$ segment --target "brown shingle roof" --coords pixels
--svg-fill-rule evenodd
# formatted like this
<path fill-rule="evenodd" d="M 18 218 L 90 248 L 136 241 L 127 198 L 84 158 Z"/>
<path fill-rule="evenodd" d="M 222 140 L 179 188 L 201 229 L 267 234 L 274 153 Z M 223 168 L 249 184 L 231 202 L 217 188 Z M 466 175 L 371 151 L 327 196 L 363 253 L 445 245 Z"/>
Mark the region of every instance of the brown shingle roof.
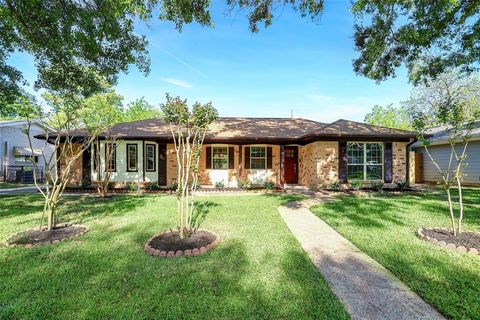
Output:
<path fill-rule="evenodd" d="M 415 132 L 371 125 L 367 124 L 343 119 L 340 119 L 330 124 L 326 125 L 312 134 L 312 136 L 347 137 L 372 137 L 395 138 L 415 138 Z"/>
<path fill-rule="evenodd" d="M 206 136 L 206 142 L 234 140 L 238 141 L 277 140 L 299 142 L 306 138 L 311 139 L 317 137 L 368 137 L 391 138 L 412 138 L 416 136 L 413 132 L 375 126 L 342 119 L 329 124 L 322 123 L 311 120 L 299 118 L 255 118 L 233 117 L 222 117 L 212 123 Z M 103 135 L 112 135 L 119 138 L 142 139 L 171 139 L 170 126 L 158 118 L 150 119 L 119 124 L 114 126 Z M 74 135 L 81 137 L 87 135 L 87 130 L 77 130 Z"/>

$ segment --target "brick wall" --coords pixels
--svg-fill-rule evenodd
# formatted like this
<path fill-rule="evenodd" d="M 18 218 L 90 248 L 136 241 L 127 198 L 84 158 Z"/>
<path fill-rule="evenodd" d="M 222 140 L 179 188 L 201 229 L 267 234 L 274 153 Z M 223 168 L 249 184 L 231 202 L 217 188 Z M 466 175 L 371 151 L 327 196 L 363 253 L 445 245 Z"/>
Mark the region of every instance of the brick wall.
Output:
<path fill-rule="evenodd" d="M 401 180 L 406 181 L 407 179 L 407 155 L 406 153 L 408 142 L 395 142 L 392 144 L 393 158 L 392 156 L 393 166 L 393 181 Z"/>
<path fill-rule="evenodd" d="M 338 180 L 338 141 L 316 141 L 305 146 L 299 147 L 299 184 L 315 189 L 328 186 L 333 181 Z"/>

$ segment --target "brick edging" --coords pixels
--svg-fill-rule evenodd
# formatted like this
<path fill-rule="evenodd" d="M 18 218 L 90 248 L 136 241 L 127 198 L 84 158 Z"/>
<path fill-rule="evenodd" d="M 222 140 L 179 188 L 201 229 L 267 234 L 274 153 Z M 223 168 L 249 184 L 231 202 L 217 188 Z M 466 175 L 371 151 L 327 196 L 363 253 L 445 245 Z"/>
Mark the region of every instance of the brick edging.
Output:
<path fill-rule="evenodd" d="M 429 230 L 425 228 L 419 228 L 416 233 L 419 238 L 426 241 L 448 249 L 453 250 L 459 252 L 480 255 L 480 251 L 478 249 L 474 248 L 467 249 L 466 247 L 462 246 L 457 246 L 456 244 L 452 243 L 448 243 L 444 241 L 440 241 L 427 235 L 423 234 L 423 230 Z M 441 230 L 450 231 L 450 229 L 444 228 L 431 228 L 431 230 Z"/>
<path fill-rule="evenodd" d="M 85 228 L 82 232 L 60 239 L 34 244 L 23 244 L 9 243 L 8 240 L 22 233 L 34 230 L 38 230 L 38 228 L 31 228 L 26 230 L 20 231 L 12 235 L 6 240 L 4 241 L 3 246 L 12 248 L 19 247 L 30 248 L 51 244 L 55 244 L 68 240 L 72 238 L 78 237 L 86 233 L 89 229 L 88 227 L 84 225 L 74 224 L 73 223 L 69 224 L 65 223 L 67 224 L 62 224 L 56 227 L 61 227 L 76 226 Z"/>
<path fill-rule="evenodd" d="M 205 231 L 210 233 L 216 236 L 216 239 L 211 243 L 206 246 L 189 250 L 179 250 L 175 252 L 173 251 L 164 251 L 156 249 L 150 246 L 150 242 L 155 238 L 168 233 L 170 233 L 173 231 L 167 231 L 161 232 L 151 237 L 146 243 L 144 247 L 144 251 L 153 256 L 158 256 L 163 258 L 167 258 L 183 256 L 197 256 L 217 247 L 220 242 L 220 238 L 217 234 L 210 231 L 202 230 L 196 230 L 199 231 Z"/>

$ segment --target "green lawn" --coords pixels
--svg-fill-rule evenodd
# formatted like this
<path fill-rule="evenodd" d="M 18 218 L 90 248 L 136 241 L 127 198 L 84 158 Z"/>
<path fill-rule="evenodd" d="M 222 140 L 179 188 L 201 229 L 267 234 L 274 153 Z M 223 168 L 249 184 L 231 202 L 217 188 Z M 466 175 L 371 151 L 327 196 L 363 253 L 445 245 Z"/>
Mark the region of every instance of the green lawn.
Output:
<path fill-rule="evenodd" d="M 169 229 L 175 225 L 176 198 L 172 196 L 125 196 L 120 195 L 108 200 L 67 196 L 60 210 L 61 220 L 81 223 L 90 227 L 90 231 L 81 237 L 58 244 L 30 249 L 20 248 L 0 248 L 0 318 L 35 319 L 123 318 L 128 319 L 187 319 L 191 318 L 220 319 L 230 318 L 335 319 L 347 318 L 346 312 L 282 221 L 276 209 L 283 202 L 293 200 L 292 196 L 216 196 L 199 198 L 207 213 L 201 226 L 222 236 L 222 243 L 215 249 L 199 257 L 166 259 L 149 256 L 141 250 L 147 239 L 157 232 Z M 42 203 L 38 195 L 0 196 L 0 239 L 5 239 L 11 234 L 38 225 Z"/>
<path fill-rule="evenodd" d="M 453 319 L 480 319 L 480 256 L 452 252 L 419 239 L 414 232 L 421 227 L 450 226 L 445 195 L 440 191 L 435 193 L 413 194 L 396 194 L 388 193 L 359 196 L 340 196 L 339 200 L 314 207 L 312 211 L 368 254 L 390 270 L 412 289 L 446 316 Z M 466 189 L 464 229 L 480 232 L 480 189 Z"/>
<path fill-rule="evenodd" d="M 11 183 L 6 183 L 0 182 L 0 190 L 3 189 L 17 188 L 22 187 L 30 186 L 34 186 L 33 184 L 31 185 L 27 184 Z"/>

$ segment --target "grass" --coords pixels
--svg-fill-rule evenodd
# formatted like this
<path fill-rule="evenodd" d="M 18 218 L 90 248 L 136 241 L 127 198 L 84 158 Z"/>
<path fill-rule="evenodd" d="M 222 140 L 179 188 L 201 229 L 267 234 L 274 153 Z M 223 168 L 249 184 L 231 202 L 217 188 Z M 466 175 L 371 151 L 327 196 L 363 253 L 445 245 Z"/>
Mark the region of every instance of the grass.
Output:
<path fill-rule="evenodd" d="M 384 193 L 360 196 L 341 196 L 338 200 L 313 207 L 312 211 L 360 248 L 391 271 L 414 291 L 447 317 L 453 319 L 480 319 L 480 256 L 453 252 L 419 239 L 415 234 L 416 229 L 423 227 L 450 227 L 446 197 L 442 191 L 428 193 L 416 194 L 398 194 Z M 464 229 L 480 232 L 480 189 L 465 189 L 465 212 Z"/>
<path fill-rule="evenodd" d="M 31 186 L 35 186 L 32 184 L 28 184 L 10 183 L 2 183 L 4 182 L 0 183 L 0 190 L 3 189 L 17 188 Z"/>
<path fill-rule="evenodd" d="M 107 200 L 75 196 L 65 197 L 60 210 L 60 216 L 63 221 L 81 223 L 90 227 L 90 231 L 81 237 L 54 245 L 31 248 L 0 248 L 0 318 L 31 319 L 83 319 L 87 318 L 184 319 L 196 318 L 215 319 L 273 318 L 292 319 L 346 319 L 347 314 L 278 215 L 276 209 L 280 204 L 296 198 L 285 195 L 233 196 L 227 197 L 219 196 L 203 197 L 198 200 L 202 203 L 201 227 L 221 235 L 222 241 L 217 248 L 201 256 L 164 259 L 147 255 L 142 249 L 149 237 L 156 233 L 174 227 L 176 219 L 176 197 L 163 195 L 127 196 L 119 195 Z M 5 239 L 12 234 L 38 225 L 42 202 L 37 194 L 18 196 L 0 196 L 0 239 Z"/>

